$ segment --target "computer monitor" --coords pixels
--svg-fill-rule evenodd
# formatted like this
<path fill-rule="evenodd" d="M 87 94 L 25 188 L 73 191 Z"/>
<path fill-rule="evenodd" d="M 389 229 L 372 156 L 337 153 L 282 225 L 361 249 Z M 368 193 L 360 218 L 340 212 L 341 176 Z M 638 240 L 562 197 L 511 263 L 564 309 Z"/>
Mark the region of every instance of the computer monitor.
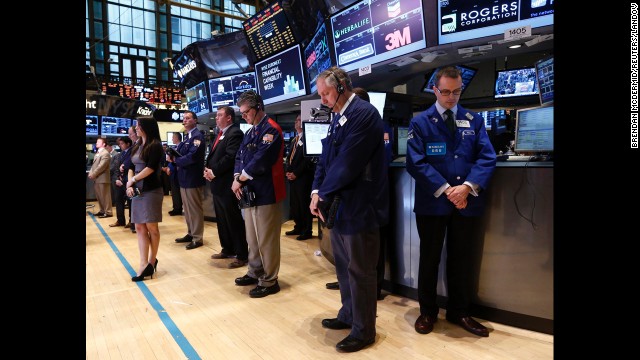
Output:
<path fill-rule="evenodd" d="M 86 115 L 86 135 L 89 136 L 98 136 L 99 134 L 100 126 L 99 121 L 99 117 L 96 115 Z"/>
<path fill-rule="evenodd" d="M 407 143 L 408 127 L 397 127 L 396 146 L 396 152 L 397 156 L 406 156 L 407 152 Z"/>
<path fill-rule="evenodd" d="M 303 121 L 302 124 L 305 140 L 306 140 L 303 145 L 304 156 L 310 157 L 314 157 L 322 155 L 322 141 L 327 135 L 330 124 L 330 122 L 317 122 Z"/>
<path fill-rule="evenodd" d="M 541 105 L 552 104 L 554 99 L 554 60 L 553 56 L 539 60 L 535 63 L 536 73 L 538 84 L 540 101 Z"/>
<path fill-rule="evenodd" d="M 127 118 L 112 117 L 108 116 L 103 116 L 101 120 L 101 136 L 119 137 L 128 135 L 128 130 L 131 125 L 132 120 Z"/>
<path fill-rule="evenodd" d="M 554 148 L 554 106 L 537 107 L 522 109 L 518 109 L 515 131 L 515 152 L 531 152 L 545 154 L 553 152 Z"/>
<path fill-rule="evenodd" d="M 538 95 L 538 89 L 535 72 L 535 67 L 527 67 L 523 68 L 496 71 L 496 78 L 494 90 L 494 98 L 521 97 L 521 96 Z"/>

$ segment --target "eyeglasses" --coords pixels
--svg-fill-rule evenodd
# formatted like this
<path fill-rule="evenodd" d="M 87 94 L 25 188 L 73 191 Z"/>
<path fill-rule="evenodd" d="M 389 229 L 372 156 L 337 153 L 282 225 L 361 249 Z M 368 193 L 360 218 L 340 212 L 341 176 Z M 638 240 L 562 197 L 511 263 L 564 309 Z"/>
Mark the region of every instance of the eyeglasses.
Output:
<path fill-rule="evenodd" d="M 254 108 L 250 108 L 246 110 L 241 112 L 242 117 L 243 116 L 246 116 L 249 111 L 253 109 Z"/>
<path fill-rule="evenodd" d="M 459 96 L 461 93 L 463 89 L 461 88 L 456 89 L 452 91 L 447 89 L 445 90 L 440 90 L 440 89 L 436 87 L 436 88 L 441 95 L 446 97 L 451 95 L 452 94 L 455 96 Z"/>

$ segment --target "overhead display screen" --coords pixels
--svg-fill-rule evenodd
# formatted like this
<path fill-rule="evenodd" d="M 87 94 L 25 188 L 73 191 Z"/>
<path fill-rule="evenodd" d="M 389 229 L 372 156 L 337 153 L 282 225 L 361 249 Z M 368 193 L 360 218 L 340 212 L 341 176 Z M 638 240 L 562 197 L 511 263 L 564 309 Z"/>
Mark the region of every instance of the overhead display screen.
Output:
<path fill-rule="evenodd" d="M 528 25 L 532 28 L 553 25 L 554 21 L 554 0 L 548 0 L 465 0 L 447 0 L 438 2 L 439 33 L 438 37 L 439 45 L 489 36 L 503 34 L 506 30 Z"/>
<path fill-rule="evenodd" d="M 332 15 L 330 19 L 337 65 L 346 71 L 350 71 L 365 65 L 373 64 L 415 51 L 426 48 L 422 0 L 364 0 L 353 5 L 336 14 Z"/>
<path fill-rule="evenodd" d="M 206 82 L 201 82 L 195 86 L 186 90 L 185 93 L 187 100 L 189 110 L 193 112 L 198 116 L 206 114 L 210 112 L 210 106 L 206 91 Z"/>
<path fill-rule="evenodd" d="M 316 81 L 319 74 L 332 66 L 332 62 L 327 38 L 326 25 L 323 23 L 305 48 L 304 51 L 305 63 L 307 70 L 311 93 L 315 92 L 317 89 Z"/>
<path fill-rule="evenodd" d="M 128 130 L 131 125 L 131 119 L 127 118 L 112 117 L 108 116 L 103 116 L 101 123 L 101 136 L 125 136 L 128 134 Z"/>
<path fill-rule="evenodd" d="M 305 84 L 302 61 L 300 51 L 300 46 L 297 45 L 256 64 L 256 81 L 258 90 L 263 99 L 264 104 L 268 104 L 293 98 L 307 94 Z"/>
<path fill-rule="evenodd" d="M 236 103 L 240 95 L 241 94 L 248 90 L 252 90 L 256 91 L 255 80 L 255 73 L 247 73 L 212 79 L 208 80 L 211 102 L 211 111 L 217 111 L 218 107 L 223 106 L 231 106 L 237 109 Z"/>
<path fill-rule="evenodd" d="M 243 21 L 242 25 L 251 46 L 258 60 L 266 58 L 296 43 L 292 28 L 286 15 L 279 1 L 277 1 L 262 10 L 247 20 Z"/>
<path fill-rule="evenodd" d="M 98 116 L 96 115 L 86 115 L 86 135 L 95 135 L 95 136 L 99 135 L 99 125 Z"/>

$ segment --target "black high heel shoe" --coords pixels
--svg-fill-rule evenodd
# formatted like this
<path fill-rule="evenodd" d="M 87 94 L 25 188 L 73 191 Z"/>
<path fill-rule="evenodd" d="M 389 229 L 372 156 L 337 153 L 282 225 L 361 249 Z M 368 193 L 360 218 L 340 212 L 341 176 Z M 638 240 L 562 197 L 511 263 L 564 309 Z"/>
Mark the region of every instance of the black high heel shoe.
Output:
<path fill-rule="evenodd" d="M 147 276 L 151 276 L 151 278 L 153 277 L 153 273 L 155 272 L 154 266 L 152 264 L 148 264 L 141 274 L 140 276 L 136 276 L 132 277 L 132 281 L 136 282 L 140 281 L 144 281 L 144 278 Z"/>
<path fill-rule="evenodd" d="M 154 266 L 154 272 L 155 272 L 157 271 L 158 259 L 156 258 Z"/>

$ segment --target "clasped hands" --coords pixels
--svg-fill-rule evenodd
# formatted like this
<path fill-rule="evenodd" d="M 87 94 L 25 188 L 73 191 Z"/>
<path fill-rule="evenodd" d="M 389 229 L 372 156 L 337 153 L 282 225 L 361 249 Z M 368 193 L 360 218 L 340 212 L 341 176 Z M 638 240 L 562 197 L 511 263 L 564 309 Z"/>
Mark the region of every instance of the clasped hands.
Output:
<path fill-rule="evenodd" d="M 444 192 L 448 200 L 452 202 L 457 209 L 462 209 L 466 208 L 467 204 L 467 197 L 471 189 L 466 185 L 457 185 L 459 186 L 454 186 L 447 188 Z"/>
<path fill-rule="evenodd" d="M 203 174 L 203 176 L 206 180 L 211 181 L 215 178 L 215 176 L 210 168 L 206 167 L 205 168 Z"/>

